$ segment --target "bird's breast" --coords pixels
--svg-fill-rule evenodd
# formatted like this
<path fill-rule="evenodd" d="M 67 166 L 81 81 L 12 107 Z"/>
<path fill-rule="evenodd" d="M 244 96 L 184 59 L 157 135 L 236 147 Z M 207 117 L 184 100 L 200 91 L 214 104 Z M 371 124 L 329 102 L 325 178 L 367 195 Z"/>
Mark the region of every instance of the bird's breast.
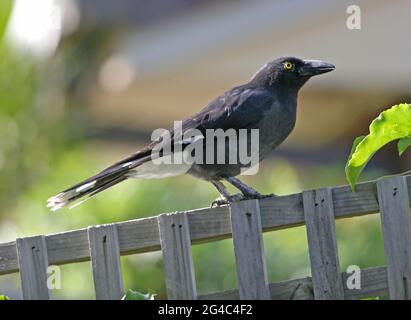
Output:
<path fill-rule="evenodd" d="M 283 107 L 280 105 L 274 105 L 264 116 L 260 124 L 259 129 L 260 157 L 264 157 L 268 153 L 269 153 L 282 143 L 288 136 L 292 131 L 295 125 L 296 119 L 296 104 L 287 104 L 287 106 Z"/>

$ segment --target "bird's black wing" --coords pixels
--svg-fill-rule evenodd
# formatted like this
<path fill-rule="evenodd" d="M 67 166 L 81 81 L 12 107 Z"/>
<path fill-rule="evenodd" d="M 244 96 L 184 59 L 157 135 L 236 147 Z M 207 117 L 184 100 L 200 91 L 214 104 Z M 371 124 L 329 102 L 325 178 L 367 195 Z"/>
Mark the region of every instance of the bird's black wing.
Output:
<path fill-rule="evenodd" d="M 182 132 L 192 129 L 197 129 L 203 132 L 207 129 L 246 129 L 255 128 L 265 115 L 265 111 L 273 102 L 273 97 L 270 92 L 263 89 L 258 89 L 242 87 L 237 87 L 221 95 L 214 100 L 202 110 L 190 118 L 183 121 Z"/>

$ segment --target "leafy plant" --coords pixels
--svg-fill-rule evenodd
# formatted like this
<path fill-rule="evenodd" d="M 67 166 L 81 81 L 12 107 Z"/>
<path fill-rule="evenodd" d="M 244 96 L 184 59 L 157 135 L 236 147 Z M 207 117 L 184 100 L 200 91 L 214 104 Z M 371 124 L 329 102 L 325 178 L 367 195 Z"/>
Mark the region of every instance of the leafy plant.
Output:
<path fill-rule="evenodd" d="M 121 300 L 154 300 L 154 298 L 156 294 L 150 292 L 146 294 L 136 291 L 129 289 L 126 293 L 122 298 Z"/>
<path fill-rule="evenodd" d="M 407 148 L 411 146 L 411 105 L 404 103 L 393 106 L 389 109 L 382 112 L 377 118 L 372 121 L 369 134 L 365 136 L 360 136 L 355 139 L 353 145 L 345 170 L 347 179 L 350 184 L 353 191 L 355 190 L 355 185 L 359 176 L 366 165 L 373 155 L 386 144 L 394 140 L 398 140 L 398 149 L 399 155 L 402 155 Z"/>

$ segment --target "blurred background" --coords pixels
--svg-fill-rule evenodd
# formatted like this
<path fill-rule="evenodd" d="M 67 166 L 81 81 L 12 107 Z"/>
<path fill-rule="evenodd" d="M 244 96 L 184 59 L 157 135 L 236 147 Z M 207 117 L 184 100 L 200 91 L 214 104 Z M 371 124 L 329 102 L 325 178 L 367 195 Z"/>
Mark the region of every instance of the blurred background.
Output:
<path fill-rule="evenodd" d="M 277 57 L 293 55 L 303 58 L 320 59 L 336 64 L 336 71 L 312 80 L 300 92 L 296 129 L 283 145 L 264 161 L 258 174 L 243 179 L 264 193 L 290 194 L 313 188 L 345 184 L 344 165 L 354 137 L 368 132 L 368 125 L 382 110 L 396 103 L 411 101 L 411 40 L 409 36 L 411 3 L 407 1 L 358 0 L 354 2 L 361 8 L 361 30 L 351 30 L 346 27 L 347 8 L 353 1 L 281 0 L 236 1 L 232 0 L 76 0 L 1 0 L 0 9 L 0 242 L 12 241 L 17 237 L 66 231 L 94 224 L 108 223 L 207 206 L 218 196 L 211 185 L 187 176 L 151 181 L 126 181 L 72 210 L 65 209 L 53 214 L 45 208 L 46 199 L 130 153 L 150 140 L 152 129 L 170 127 L 174 120 L 181 120 L 199 110 L 217 95 L 234 86 L 246 82 L 264 63 Z M 336 221 L 341 268 L 355 263 L 362 268 L 385 264 L 378 215 Z M 288 230 L 266 233 L 264 237 L 270 282 L 310 275 L 305 227 Z M 193 246 L 196 277 L 200 294 L 237 287 L 232 240 Z M 164 298 L 165 290 L 161 252 L 122 257 L 125 288 L 145 292 L 152 290 Z M 51 292 L 55 299 L 94 299 L 91 265 L 85 262 L 62 266 L 62 289 Z M 362 180 L 410 170 L 411 151 L 399 158 L 393 143 L 378 153 L 365 170 Z M 21 298 L 18 274 L 0 276 L 0 293 L 15 299 Z"/>

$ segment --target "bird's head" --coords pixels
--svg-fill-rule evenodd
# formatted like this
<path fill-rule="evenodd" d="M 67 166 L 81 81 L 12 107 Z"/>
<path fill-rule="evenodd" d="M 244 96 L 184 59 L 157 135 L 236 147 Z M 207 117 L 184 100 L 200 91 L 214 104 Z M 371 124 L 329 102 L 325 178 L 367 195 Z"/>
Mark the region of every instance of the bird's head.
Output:
<path fill-rule="evenodd" d="M 288 88 L 298 90 L 313 76 L 329 72 L 335 69 L 335 65 L 318 60 L 305 60 L 293 57 L 283 57 L 268 63 L 261 68 L 253 77 L 251 81 L 257 82 L 259 85 Z"/>

